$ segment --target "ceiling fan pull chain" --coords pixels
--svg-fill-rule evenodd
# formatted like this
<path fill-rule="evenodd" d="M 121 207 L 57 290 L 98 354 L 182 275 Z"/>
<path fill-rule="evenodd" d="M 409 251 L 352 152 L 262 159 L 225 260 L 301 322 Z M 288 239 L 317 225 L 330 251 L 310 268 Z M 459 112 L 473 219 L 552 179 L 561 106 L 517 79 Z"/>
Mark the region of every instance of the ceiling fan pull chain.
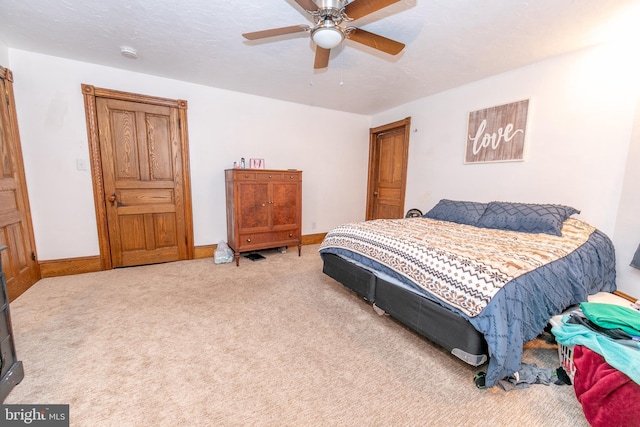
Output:
<path fill-rule="evenodd" d="M 344 66 L 344 53 L 345 41 L 343 40 L 341 47 L 340 56 L 341 54 L 341 64 L 340 79 L 339 86 L 342 87 L 344 86 Z"/>

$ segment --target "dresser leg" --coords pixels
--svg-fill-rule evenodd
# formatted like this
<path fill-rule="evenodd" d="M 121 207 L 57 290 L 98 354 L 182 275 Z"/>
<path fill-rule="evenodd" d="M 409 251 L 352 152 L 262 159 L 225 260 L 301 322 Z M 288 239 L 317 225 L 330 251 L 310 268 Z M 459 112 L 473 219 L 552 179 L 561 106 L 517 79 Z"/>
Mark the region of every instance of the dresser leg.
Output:
<path fill-rule="evenodd" d="M 298 245 L 298 253 L 300 257 L 301 255 L 301 248 L 302 244 L 300 242 Z"/>
<path fill-rule="evenodd" d="M 240 254 L 239 252 L 235 252 L 234 254 L 235 258 L 236 266 L 239 266 L 239 262 Z"/>

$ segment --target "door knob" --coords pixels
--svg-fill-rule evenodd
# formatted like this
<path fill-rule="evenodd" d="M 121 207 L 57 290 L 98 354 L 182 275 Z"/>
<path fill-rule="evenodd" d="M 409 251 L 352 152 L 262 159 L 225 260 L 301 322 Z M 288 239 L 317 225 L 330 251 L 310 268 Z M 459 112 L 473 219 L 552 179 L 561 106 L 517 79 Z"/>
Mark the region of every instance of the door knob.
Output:
<path fill-rule="evenodd" d="M 112 204 L 110 205 L 114 205 L 114 204 L 116 200 L 116 195 L 115 193 L 113 194 L 109 196 L 108 196 L 107 200 Z"/>

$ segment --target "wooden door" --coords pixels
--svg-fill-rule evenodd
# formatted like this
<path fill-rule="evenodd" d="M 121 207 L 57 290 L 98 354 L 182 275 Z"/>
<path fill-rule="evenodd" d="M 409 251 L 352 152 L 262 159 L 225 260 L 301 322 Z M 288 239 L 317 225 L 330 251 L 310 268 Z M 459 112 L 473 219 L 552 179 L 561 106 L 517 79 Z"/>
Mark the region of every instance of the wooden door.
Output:
<path fill-rule="evenodd" d="M 404 218 L 404 206 L 408 157 L 410 117 L 401 121 L 370 129 L 370 147 L 368 193 L 367 198 L 367 220 L 385 218 Z"/>
<path fill-rule="evenodd" d="M 10 71 L 0 66 L 0 246 L 8 246 L 7 250 L 1 252 L 9 299 L 13 300 L 25 291 L 41 277 L 36 256 L 34 238 L 19 136 L 12 84 L 12 75 Z"/>
<path fill-rule="evenodd" d="M 179 108 L 167 100 L 109 91 L 103 96 L 95 96 L 95 113 L 97 132 L 93 156 L 98 159 L 91 167 L 101 171 L 99 185 L 94 185 L 94 192 L 104 207 L 105 227 L 107 238 L 103 244 L 108 247 L 109 261 L 107 267 L 120 267 L 189 259 L 193 258 L 193 240 L 186 140 L 186 133 L 181 130 L 186 124 Z M 90 87 L 98 94 L 98 89 Z"/>

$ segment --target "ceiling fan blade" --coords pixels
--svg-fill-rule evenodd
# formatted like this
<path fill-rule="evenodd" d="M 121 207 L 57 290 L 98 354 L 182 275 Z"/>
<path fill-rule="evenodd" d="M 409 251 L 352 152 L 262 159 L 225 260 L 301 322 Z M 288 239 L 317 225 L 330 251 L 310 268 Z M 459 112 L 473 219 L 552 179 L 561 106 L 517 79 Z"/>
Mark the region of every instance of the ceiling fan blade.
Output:
<path fill-rule="evenodd" d="M 316 52 L 314 64 L 314 69 L 318 69 L 325 68 L 328 66 L 330 54 L 330 49 L 326 49 L 316 45 Z"/>
<path fill-rule="evenodd" d="M 367 15 L 392 4 L 401 1 L 399 0 L 354 0 L 345 6 L 344 10 L 347 16 L 352 19 L 355 20 Z"/>
<path fill-rule="evenodd" d="M 250 40 L 254 40 L 276 36 L 301 32 L 307 31 L 311 28 L 307 25 L 295 25 L 291 26 L 271 29 L 241 34 L 247 39 Z"/>
<path fill-rule="evenodd" d="M 295 0 L 297 4 L 301 6 L 304 9 L 308 11 L 314 11 L 318 10 L 318 6 L 317 5 L 313 0 Z"/>
<path fill-rule="evenodd" d="M 354 41 L 365 45 L 392 55 L 396 55 L 404 49 L 405 44 L 393 40 L 358 28 L 354 28 L 348 33 L 347 38 Z"/>

